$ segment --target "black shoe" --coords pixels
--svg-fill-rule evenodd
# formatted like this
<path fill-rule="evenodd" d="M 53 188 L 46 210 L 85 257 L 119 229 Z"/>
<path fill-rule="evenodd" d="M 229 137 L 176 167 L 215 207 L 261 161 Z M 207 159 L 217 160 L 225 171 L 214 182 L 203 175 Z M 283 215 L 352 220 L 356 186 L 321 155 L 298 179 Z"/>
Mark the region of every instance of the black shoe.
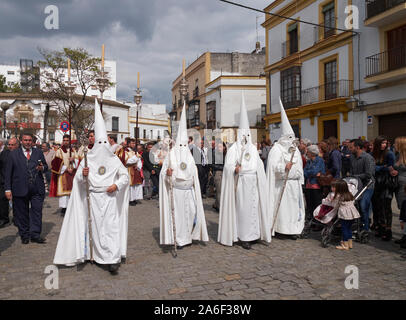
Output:
<path fill-rule="evenodd" d="M 66 208 L 62 208 L 61 211 L 61 216 L 64 217 L 66 212 Z"/>
<path fill-rule="evenodd" d="M 114 275 L 118 273 L 118 270 L 120 266 L 119 262 L 118 264 L 110 264 L 109 267 L 109 272 Z"/>
<path fill-rule="evenodd" d="M 138 204 L 134 201 L 130 201 L 129 204 L 131 206 L 135 206 Z"/>
<path fill-rule="evenodd" d="M 22 240 L 22 244 L 28 244 L 29 243 L 29 239 L 22 239 L 21 242 Z"/>
<path fill-rule="evenodd" d="M 247 250 L 250 250 L 251 249 L 251 245 L 250 242 L 244 242 L 246 241 L 242 242 L 242 247 Z"/>
<path fill-rule="evenodd" d="M 395 241 L 393 241 L 397 244 L 401 244 L 406 242 L 406 235 L 403 235 L 402 238 Z"/>
<path fill-rule="evenodd" d="M 46 239 L 44 238 L 38 237 L 40 238 L 31 238 L 31 242 L 38 243 L 38 244 L 42 244 L 46 243 Z"/>
<path fill-rule="evenodd" d="M 297 240 L 298 238 L 298 236 L 296 235 L 292 235 L 288 237 L 292 240 Z"/>
<path fill-rule="evenodd" d="M 402 242 L 404 243 L 400 244 L 400 246 L 402 249 L 406 249 L 406 242 Z"/>
<path fill-rule="evenodd" d="M 386 230 L 382 237 L 382 240 L 385 241 L 390 241 L 392 238 L 392 232 L 389 228 L 388 230 Z"/>
<path fill-rule="evenodd" d="M 9 224 L 9 220 L 4 220 L 0 221 L 0 228 L 3 228 Z"/>

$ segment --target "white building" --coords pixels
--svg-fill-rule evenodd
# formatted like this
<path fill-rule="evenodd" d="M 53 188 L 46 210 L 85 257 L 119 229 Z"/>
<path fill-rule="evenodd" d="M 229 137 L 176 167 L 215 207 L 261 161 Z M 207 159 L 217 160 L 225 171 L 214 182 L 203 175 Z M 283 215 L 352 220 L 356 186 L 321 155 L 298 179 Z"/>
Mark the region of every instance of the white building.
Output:
<path fill-rule="evenodd" d="M 24 131 L 30 132 L 42 141 L 44 137 L 44 116 L 47 102 L 42 99 L 39 94 L 23 93 L 0 93 L 0 105 L 3 110 L 5 103 L 8 108 L 6 112 L 6 126 L 4 129 L 4 113 L 1 109 L 1 136 L 6 138 L 14 136 L 18 136 Z M 119 143 L 129 136 L 128 123 L 129 106 L 110 100 L 104 100 L 103 105 L 103 113 L 105 120 L 108 133 L 116 135 Z M 51 106 L 49 111 L 47 131 L 45 139 L 48 142 L 52 142 L 61 143 L 64 132 L 60 128 L 61 121 L 66 121 L 69 119 L 61 119 L 58 115 L 54 107 Z M 94 104 L 94 97 L 86 97 L 86 104 L 91 108 Z M 73 135 L 73 140 L 78 138 Z"/>
<path fill-rule="evenodd" d="M 341 140 L 360 137 L 372 140 L 380 133 L 393 138 L 400 134 L 400 119 L 405 120 L 406 102 L 405 82 L 406 76 L 406 29 L 405 25 L 406 11 L 405 1 L 366 0 L 305 0 L 301 1 L 283 0 L 276 0 L 267 7 L 265 11 L 326 26 L 325 28 L 268 15 L 263 25 L 266 30 L 267 49 L 265 70 L 268 84 L 268 114 L 265 119 L 270 131 L 270 138 L 274 140 L 280 137 L 280 112 L 277 100 L 281 97 L 290 120 L 297 136 L 305 137 L 315 141 L 334 136 Z M 359 36 L 344 24 L 348 16 L 346 7 L 353 4 L 358 8 L 360 28 L 354 31 L 359 32 Z M 387 66 L 392 63 L 394 69 L 389 71 Z M 361 44 L 358 51 L 358 38 Z"/>
<path fill-rule="evenodd" d="M 170 129 L 169 115 L 166 110 L 166 104 L 142 104 L 138 113 L 138 120 L 139 136 L 140 143 L 145 143 L 149 141 L 155 141 L 162 140 L 164 136 Z M 134 138 L 136 137 L 136 127 L 137 107 L 135 103 L 126 103 L 126 105 L 130 106 L 128 124 L 129 122 L 129 128 L 130 136 Z"/>
<path fill-rule="evenodd" d="M 103 95 L 103 99 L 116 101 L 116 61 L 112 61 L 106 60 L 104 69 L 109 79 L 113 84 L 113 86 L 108 88 Z M 6 82 L 7 86 L 11 86 L 18 83 L 19 85 L 21 82 L 21 70 L 20 65 L 0 65 L 0 75 L 2 75 L 6 78 Z M 100 97 L 100 92 L 95 85 L 92 85 L 86 95 L 96 97 L 94 96 Z M 59 75 L 60 79 L 64 81 L 68 81 L 68 73 L 67 69 L 63 69 Z M 71 81 L 75 81 L 74 71 L 71 69 Z M 42 90 L 45 86 L 45 84 L 42 80 L 40 83 L 40 87 Z M 76 90 L 77 94 L 81 94 L 79 86 Z M 41 73 L 48 71 L 46 70 L 40 70 Z"/>
<path fill-rule="evenodd" d="M 265 77 L 257 76 L 243 76 L 231 75 L 225 76 L 219 76 L 206 85 L 206 101 L 207 125 L 208 129 L 221 129 L 223 141 L 233 142 L 236 135 L 236 130 L 239 126 L 241 98 L 242 98 L 242 91 L 244 94 L 246 107 L 250 125 L 252 129 L 256 128 L 260 131 L 252 130 L 253 137 L 253 141 L 262 140 L 265 131 L 261 129 L 262 119 L 266 111 L 266 81 Z"/>
<path fill-rule="evenodd" d="M 381 0 L 367 1 L 353 0 L 353 4 L 359 8 L 360 18 L 360 43 L 360 67 L 358 71 L 358 64 L 354 63 L 356 77 L 360 71 L 361 89 L 358 93 L 358 85 L 356 81 L 356 88 L 355 97 L 361 100 L 361 105 L 355 108 L 367 114 L 367 119 L 364 115 L 362 125 L 367 128 L 367 139 L 372 139 L 381 134 L 393 139 L 398 136 L 406 136 L 406 5 L 406 0 L 387 1 Z M 354 41 L 354 57 L 358 54 L 358 41 Z"/>
<path fill-rule="evenodd" d="M 6 79 L 6 85 L 10 87 L 18 83 L 20 83 L 20 67 L 17 65 L 12 65 L 0 64 L 0 75 L 3 75 Z"/>

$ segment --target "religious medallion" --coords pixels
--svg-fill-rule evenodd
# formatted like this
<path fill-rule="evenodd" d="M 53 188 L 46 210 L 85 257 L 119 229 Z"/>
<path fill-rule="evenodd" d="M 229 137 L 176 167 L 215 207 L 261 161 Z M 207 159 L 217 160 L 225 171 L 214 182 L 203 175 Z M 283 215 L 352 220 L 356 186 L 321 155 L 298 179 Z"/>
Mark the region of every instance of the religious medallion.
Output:
<path fill-rule="evenodd" d="M 249 161 L 250 159 L 250 155 L 247 151 L 247 154 L 246 152 L 244 156 L 246 161 Z"/>
<path fill-rule="evenodd" d="M 180 164 L 181 171 L 182 170 L 186 170 L 187 166 L 187 164 L 183 162 Z"/>
<path fill-rule="evenodd" d="M 99 167 L 98 172 L 99 175 L 104 175 L 106 172 L 106 168 L 104 166 L 100 166 L 102 167 Z"/>

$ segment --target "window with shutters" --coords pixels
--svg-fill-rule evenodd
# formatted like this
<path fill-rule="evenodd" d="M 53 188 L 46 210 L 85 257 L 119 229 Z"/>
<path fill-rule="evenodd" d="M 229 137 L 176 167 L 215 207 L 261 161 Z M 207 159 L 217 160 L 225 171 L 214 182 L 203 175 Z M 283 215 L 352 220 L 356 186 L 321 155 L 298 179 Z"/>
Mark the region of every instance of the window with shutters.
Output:
<path fill-rule="evenodd" d="M 298 66 L 297 66 L 281 71 L 281 99 L 283 103 L 285 108 L 291 108 L 299 106 L 301 103 L 301 68 Z"/>

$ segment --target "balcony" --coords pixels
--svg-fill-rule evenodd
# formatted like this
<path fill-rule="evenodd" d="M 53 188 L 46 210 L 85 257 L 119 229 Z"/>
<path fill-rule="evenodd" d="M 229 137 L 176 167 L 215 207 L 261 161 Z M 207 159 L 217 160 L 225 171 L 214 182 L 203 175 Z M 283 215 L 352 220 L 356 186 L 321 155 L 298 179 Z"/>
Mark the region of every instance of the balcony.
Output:
<path fill-rule="evenodd" d="M 346 98 L 352 96 L 353 86 L 353 81 L 349 80 L 341 80 L 332 82 L 319 86 L 306 89 L 301 91 L 301 105 L 306 105 L 325 101 L 340 98 Z"/>
<path fill-rule="evenodd" d="M 406 78 L 406 45 L 386 51 L 366 58 L 366 76 L 365 81 L 368 83 L 382 83 Z"/>
<path fill-rule="evenodd" d="M 394 22 L 401 21 L 406 19 L 406 0 L 366 0 L 366 15 L 365 25 L 372 27 L 379 27 L 391 24 Z"/>

